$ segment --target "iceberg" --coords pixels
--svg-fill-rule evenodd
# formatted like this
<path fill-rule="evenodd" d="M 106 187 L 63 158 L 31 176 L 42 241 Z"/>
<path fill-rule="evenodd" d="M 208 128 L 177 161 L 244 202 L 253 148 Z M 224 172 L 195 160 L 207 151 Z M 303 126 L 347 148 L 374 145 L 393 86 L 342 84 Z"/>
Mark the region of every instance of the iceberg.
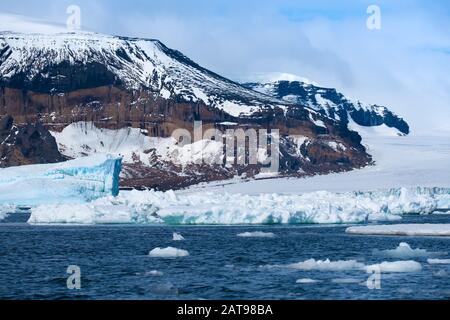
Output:
<path fill-rule="evenodd" d="M 411 213 L 431 214 L 439 203 L 450 200 L 450 189 L 434 189 L 422 188 L 406 189 L 402 188 L 384 191 L 351 193 L 314 192 L 300 195 L 288 194 L 260 194 L 256 195 L 209 192 L 169 191 L 165 192 L 151 191 L 125 191 L 116 196 L 103 197 L 90 202 L 71 205 L 61 204 L 45 204 L 33 208 L 29 223 L 42 224 L 60 223 L 89 224 L 114 223 L 119 224 L 157 224 L 180 225 L 223 225 L 322 224 L 366 223 L 372 221 L 395 221 L 401 219 L 401 215 Z"/>
<path fill-rule="evenodd" d="M 0 169 L 0 206 L 14 205 L 15 206 L 36 206 L 44 204 L 59 203 L 78 203 L 90 201 L 110 195 L 117 196 L 119 192 L 119 176 L 121 169 L 121 158 L 102 155 L 98 155 L 55 164 L 34 165 L 30 165 Z"/>

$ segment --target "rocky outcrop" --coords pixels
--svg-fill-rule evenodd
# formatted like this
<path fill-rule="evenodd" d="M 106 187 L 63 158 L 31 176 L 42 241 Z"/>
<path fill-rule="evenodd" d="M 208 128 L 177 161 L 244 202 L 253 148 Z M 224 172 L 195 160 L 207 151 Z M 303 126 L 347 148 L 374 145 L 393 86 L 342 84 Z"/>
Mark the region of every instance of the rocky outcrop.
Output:
<path fill-rule="evenodd" d="M 360 135 L 348 129 L 346 121 L 340 121 L 325 112 L 318 112 L 299 102 L 288 101 L 252 90 L 203 68 L 177 51 L 167 48 L 160 41 L 87 34 L 30 35 L 0 33 L 0 114 L 14 117 L 15 124 L 5 129 L 2 166 L 62 161 L 64 157 L 58 151 L 55 140 L 47 131 L 60 132 L 74 123 L 91 123 L 98 128 L 117 130 L 124 128 L 134 128 L 146 133 L 144 138 L 158 137 L 167 139 L 177 128 L 192 131 L 194 121 L 202 121 L 205 129 L 251 129 L 280 130 L 280 176 L 301 176 L 346 171 L 368 165 L 373 161 L 362 145 Z M 179 165 L 152 150 L 133 150 L 128 160 L 124 162 L 121 186 L 126 187 L 169 189 L 184 187 L 195 183 L 232 178 L 237 175 L 251 177 L 259 174 L 263 165 L 242 166 L 237 164 L 207 165 L 187 164 Z M 96 152 L 91 145 L 77 145 L 78 140 L 76 136 L 72 147 L 59 143 L 59 150 L 66 156 L 85 156 Z M 111 147 L 102 146 L 103 151 L 114 153 L 128 148 L 117 148 L 122 142 L 118 141 Z M 81 130 L 80 137 L 88 133 Z"/>
<path fill-rule="evenodd" d="M 403 134 L 409 134 L 410 130 L 408 123 L 385 107 L 376 105 L 365 105 L 358 101 L 352 101 L 336 90 L 331 88 L 325 88 L 302 82 L 296 81 L 278 81 L 270 83 L 244 83 L 246 87 L 287 102 L 309 107 L 331 118 L 345 123 L 349 123 L 349 117 L 360 126 L 379 126 L 384 124 L 391 128 L 395 128 Z"/>
<path fill-rule="evenodd" d="M 39 123 L 22 125 L 18 125 L 14 124 L 14 119 L 10 116 L 5 116 L 0 119 L 0 168 L 32 164 L 40 164 L 61 162 L 67 159 L 58 151 L 58 147 L 54 138 L 46 128 Z"/>

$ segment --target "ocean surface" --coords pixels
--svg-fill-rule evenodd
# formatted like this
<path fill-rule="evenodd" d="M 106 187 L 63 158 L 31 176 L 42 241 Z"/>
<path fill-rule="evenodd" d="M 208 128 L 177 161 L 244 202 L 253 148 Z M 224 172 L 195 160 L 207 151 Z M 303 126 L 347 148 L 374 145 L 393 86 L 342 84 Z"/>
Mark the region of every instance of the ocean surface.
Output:
<path fill-rule="evenodd" d="M 356 260 L 367 265 L 387 261 L 401 261 L 372 253 L 374 249 L 385 250 L 397 248 L 401 242 L 407 242 L 411 247 L 438 253 L 440 259 L 449 259 L 450 238 L 430 237 L 399 237 L 346 235 L 345 230 L 348 225 L 256 226 L 155 226 L 133 225 L 59 226 L 33 226 L 26 224 L 28 214 L 15 214 L 0 222 L 0 299 L 193 299 L 299 299 L 450 299 L 450 265 L 429 265 L 426 256 L 412 259 L 422 264 L 422 272 L 381 274 L 380 290 L 370 290 L 366 284 L 370 275 L 362 270 L 298 270 L 286 266 L 313 258 L 317 260 Z M 149 256 L 149 251 L 157 247 L 165 248 L 169 246 L 189 251 L 190 256 L 175 258 L 155 258 Z M 450 223 L 450 215 L 406 216 L 401 223 Z M 71 290 L 67 289 L 67 267 L 74 264 L 80 268 L 81 290 Z M 246 238 L 236 236 L 240 233 L 257 231 L 275 234 L 270 238 Z M 186 241 L 172 241 L 174 231 L 183 235 Z M 313 283 L 296 283 L 300 279 L 309 279 L 317 281 Z"/>

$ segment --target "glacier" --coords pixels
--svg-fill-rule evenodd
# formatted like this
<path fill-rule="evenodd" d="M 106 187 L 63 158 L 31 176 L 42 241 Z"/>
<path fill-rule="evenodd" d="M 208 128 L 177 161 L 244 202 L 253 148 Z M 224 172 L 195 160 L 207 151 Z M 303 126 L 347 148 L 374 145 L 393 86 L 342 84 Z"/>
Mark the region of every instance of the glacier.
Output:
<path fill-rule="evenodd" d="M 450 189 L 430 188 L 401 188 L 369 192 L 349 192 L 345 193 L 317 192 L 296 195 L 282 194 L 262 194 L 256 195 L 207 192 L 161 192 L 149 190 L 145 191 L 125 191 L 116 196 L 108 196 L 86 203 L 70 204 L 45 204 L 32 208 L 29 224 L 157 224 L 180 225 L 226 225 L 289 224 L 327 224 L 366 223 L 372 221 L 393 221 L 401 219 L 401 215 L 410 213 L 431 214 L 441 204 L 450 204 Z"/>
<path fill-rule="evenodd" d="M 87 157 L 56 164 L 30 165 L 0 169 L 0 203 L 1 211 L 11 211 L 14 207 L 27 206 L 35 206 L 54 203 L 63 204 L 91 201 L 108 195 L 115 196 L 119 195 L 119 176 L 121 169 L 122 158 L 105 155 L 97 155 L 91 157 Z"/>

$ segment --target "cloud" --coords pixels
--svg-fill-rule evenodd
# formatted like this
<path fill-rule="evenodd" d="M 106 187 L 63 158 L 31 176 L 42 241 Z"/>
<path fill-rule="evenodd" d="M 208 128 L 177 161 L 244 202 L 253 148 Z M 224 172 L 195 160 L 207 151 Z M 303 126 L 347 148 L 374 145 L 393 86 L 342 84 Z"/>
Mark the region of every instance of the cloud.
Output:
<path fill-rule="evenodd" d="M 83 23 L 91 29 L 105 33 L 156 38 L 181 51 L 205 67 L 238 81 L 259 80 L 263 74 L 283 73 L 305 77 L 324 86 L 333 87 L 352 97 L 366 102 L 386 105 L 409 121 L 414 132 L 427 132 L 432 129 L 450 129 L 450 78 L 447 73 L 450 68 L 450 34 L 449 4 L 445 1 L 436 1 L 431 4 L 424 0 L 392 1 L 378 0 L 382 15 L 382 30 L 372 32 L 366 28 L 367 8 L 372 2 L 363 0 L 334 2 L 329 0 L 306 2 L 285 0 L 275 1 L 199 0 L 194 2 L 177 0 L 159 1 L 95 1 L 79 0 L 83 15 Z M 65 23 L 65 7 L 70 1 L 49 2 L 44 0 L 36 12 L 39 17 Z M 0 7 L 26 14 L 15 2 L 2 1 Z M 38 6 L 35 1 L 22 0 L 32 8 Z M 49 10 L 45 12 L 45 4 L 49 6 Z"/>

